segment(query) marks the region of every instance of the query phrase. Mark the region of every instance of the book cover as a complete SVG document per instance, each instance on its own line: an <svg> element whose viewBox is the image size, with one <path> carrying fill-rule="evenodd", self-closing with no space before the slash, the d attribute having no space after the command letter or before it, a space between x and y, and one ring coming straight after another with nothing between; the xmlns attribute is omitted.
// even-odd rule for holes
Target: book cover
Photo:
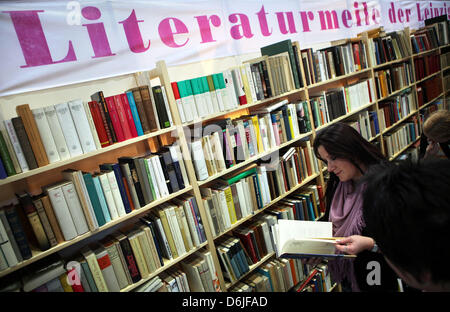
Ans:
<svg viewBox="0 0 450 312"><path fill-rule="evenodd" d="M133 138L138 136L137 130L135 122L128 99L128 97L126 93L120 93L119 96L121 101L119 102L121 105L124 112L126 118L125 118L128 124L129 129L131 133L131 137Z"/></svg>
<svg viewBox="0 0 450 312"><path fill-rule="evenodd" d="M27 134L21 117L15 117L11 119L11 120L19 142L25 158L28 166L30 170L38 167L37 162L30 143Z"/></svg>
<svg viewBox="0 0 450 312"><path fill-rule="evenodd" d="M61 129L68 147L69 151L71 157L73 157L83 154L83 150L81 146L80 140L77 133L74 122L71 115L69 107L67 102L63 103L57 104L55 106L58 120L61 126Z"/></svg>
<svg viewBox="0 0 450 312"><path fill-rule="evenodd" d="M73 100L68 102L69 109L79 138L83 153L87 153L96 150L96 147L89 123L84 108L83 103L81 99L76 99L78 100Z"/></svg>
<svg viewBox="0 0 450 312"><path fill-rule="evenodd" d="M114 96L107 96L109 97L105 97L105 101L108 108L108 110L110 118L116 138L116 142L121 142L125 140L126 139L123 128L122 129L122 124L120 120L118 110L117 112Z"/></svg>
<svg viewBox="0 0 450 312"><path fill-rule="evenodd" d="M128 91L124 94L126 94L127 100L129 105L137 135L138 136L140 136L144 134L144 130L142 124L141 119L133 93L133 91Z"/></svg>
<svg viewBox="0 0 450 312"><path fill-rule="evenodd" d="M109 111L109 109L104 96L103 91L99 91L91 95L91 100L97 103L97 105L98 105L104 126L105 130L106 130L109 142L112 144L118 141L115 133L114 130Z"/></svg>

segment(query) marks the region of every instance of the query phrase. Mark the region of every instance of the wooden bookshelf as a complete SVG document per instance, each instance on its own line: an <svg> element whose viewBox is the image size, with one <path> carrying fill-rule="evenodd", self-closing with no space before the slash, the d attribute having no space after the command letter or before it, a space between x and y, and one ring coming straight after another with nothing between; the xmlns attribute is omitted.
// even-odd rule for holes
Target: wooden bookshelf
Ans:
<svg viewBox="0 0 450 312"><path fill-rule="evenodd" d="M157 206L167 202L181 195L188 193L195 197L204 227L207 240L203 243L173 260L166 260L163 266L153 272L146 278L124 288L120 292L128 292L145 283L170 267L174 266L203 248L208 249L211 253L222 291L228 290L270 258L274 256L274 253L268 254L257 263L250 266L250 270L239 279L231 283L225 282L216 250L216 239L232 231L266 210L280 201L313 181L323 186L327 168L320 163L318 172L308 177L285 193L273 199L262 208L255 211L250 215L239 220L223 232L213 236L202 199L200 188L212 184L222 177L259 160L286 147L294 145L301 140L309 138L312 142L319 131L331 125L345 120L373 107L378 114L379 103L403 92L409 89L414 90L419 83L438 75L442 76L449 66L407 86L393 92L387 96L361 106L315 129L312 116L309 115L312 127L311 131L300 135L293 139L254 156L240 163L213 175L202 181L197 180L183 128L192 126L232 114L270 104L288 98L306 100L311 114L310 95L318 91L325 91L329 88L337 85L346 86L350 80L361 78L374 80L374 70L380 69L404 62L410 62L412 67L413 75L415 78L414 59L432 53L439 53L449 45L414 54L410 51L409 56L370 67L331 79L319 82L272 97L249 104L242 105L226 111L218 112L190 122L182 123L174 97L167 68L164 61L159 61L154 69L148 72L150 79L159 78L166 91L169 105L172 112L174 125L169 128L153 132L66 160L57 162L0 180L0 188L24 179L34 179L38 175L79 162L83 164L95 156L100 156L106 153L120 154L120 149L132 145L145 145L147 140L173 133L173 137L177 137L185 163L187 173L191 184L184 189L152 202L145 206L113 221L109 222L93 232L89 232L44 251L33 250L33 256L13 267L0 271L0 279L50 255L91 238L95 238L97 234L124 224L132 219L137 218ZM439 98L445 96L448 91L444 89L441 94L387 128L370 138L371 142L376 141L383 142L383 136L396 128L411 117L419 115L420 110L430 105ZM419 140L420 136L388 159L394 160ZM300 57L299 61L302 79L306 84L304 68ZM381 150L384 151L383 143ZM417 93L415 97L417 104Z"/></svg>

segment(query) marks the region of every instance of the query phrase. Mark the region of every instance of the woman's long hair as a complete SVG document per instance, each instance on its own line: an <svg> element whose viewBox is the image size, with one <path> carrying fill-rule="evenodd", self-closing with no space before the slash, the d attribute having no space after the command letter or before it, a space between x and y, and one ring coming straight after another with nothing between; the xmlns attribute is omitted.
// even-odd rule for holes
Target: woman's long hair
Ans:
<svg viewBox="0 0 450 312"><path fill-rule="evenodd" d="M336 158L345 159L351 162L362 174L366 173L362 170L361 165L367 168L375 164L386 162L386 158L382 154L377 147L376 147L363 138L354 128L344 123L335 123L318 132L313 144L314 152L317 158L323 160L318 152L319 146L323 146L329 155ZM334 173L330 173L330 178L328 181L325 195L327 208L324 218L327 221L330 206L336 188L339 182L339 178Z"/></svg>

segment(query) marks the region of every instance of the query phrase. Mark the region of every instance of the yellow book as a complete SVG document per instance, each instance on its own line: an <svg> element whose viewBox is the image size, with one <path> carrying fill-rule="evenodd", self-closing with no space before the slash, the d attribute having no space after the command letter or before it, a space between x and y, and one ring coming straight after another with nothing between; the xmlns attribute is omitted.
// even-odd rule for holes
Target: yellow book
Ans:
<svg viewBox="0 0 450 312"><path fill-rule="evenodd" d="M93 278L99 292L107 292L109 291L100 268L95 254L90 248L86 247L87 248L83 249L81 253L86 260L87 262Z"/></svg>
<svg viewBox="0 0 450 312"><path fill-rule="evenodd" d="M169 226L167 218L165 212L161 209L160 208L157 212L162 224L164 231L165 234L171 250L173 258L177 258L178 257L178 253L175 244L173 236Z"/></svg>
<svg viewBox="0 0 450 312"><path fill-rule="evenodd" d="M249 83L246 70L245 65L240 65L242 66L239 66L244 87L244 92L247 100L247 104L249 104L253 103L253 101L252 97Z"/></svg>
<svg viewBox="0 0 450 312"><path fill-rule="evenodd" d="M187 251L191 250L193 247L192 239L189 230L186 218L183 207L181 206L176 206L175 208L175 212L177 220L183 240L184 245L186 250Z"/></svg>
<svg viewBox="0 0 450 312"><path fill-rule="evenodd" d="M150 245L147 235L144 230L140 227L137 231L137 235L144 259L147 265L149 272L150 273L155 271L157 267L156 266Z"/></svg>
<svg viewBox="0 0 450 312"><path fill-rule="evenodd" d="M294 129L292 118L291 110L288 108L286 111L288 116L289 126L291 134L292 139L295 138L295 134Z"/></svg>
<svg viewBox="0 0 450 312"><path fill-rule="evenodd" d="M130 243L134 256L135 256L137 265L143 279L148 277L150 273L149 272L141 247L139 240L138 233L135 231L131 231L131 232L127 234L128 239Z"/></svg>
<svg viewBox="0 0 450 312"><path fill-rule="evenodd" d="M264 152L264 149L259 127L258 116L255 115L250 118L253 124L255 129L255 133L257 138L257 143L258 153L260 153Z"/></svg>
<svg viewBox="0 0 450 312"><path fill-rule="evenodd" d="M67 281L67 272L66 272L59 276L59 279L63 289L64 289L64 292L73 292L73 290L71 286Z"/></svg>
<svg viewBox="0 0 450 312"><path fill-rule="evenodd" d="M231 222L233 224L238 221L237 220L233 198L231 189L228 185L225 189L224 187L225 196L229 213Z"/></svg>

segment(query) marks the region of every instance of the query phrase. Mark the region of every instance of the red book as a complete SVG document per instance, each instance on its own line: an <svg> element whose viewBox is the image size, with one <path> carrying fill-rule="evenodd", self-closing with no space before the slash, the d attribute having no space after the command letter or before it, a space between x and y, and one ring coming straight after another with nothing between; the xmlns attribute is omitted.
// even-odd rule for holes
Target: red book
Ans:
<svg viewBox="0 0 450 312"><path fill-rule="evenodd" d="M353 47L353 54L355 65L357 65L357 69L360 70L361 70L361 65L359 53L359 45L356 43L354 43L352 47Z"/></svg>
<svg viewBox="0 0 450 312"><path fill-rule="evenodd" d="M251 259L252 259L253 263L257 263L259 260L254 249L254 247L252 241L250 237L250 233L247 231L246 233L242 232L239 231L241 230L237 230L233 232L241 241L246 249L248 254L249 254Z"/></svg>
<svg viewBox="0 0 450 312"><path fill-rule="evenodd" d="M325 204L325 200L323 191L323 187L321 185L317 185L317 189L319 194L319 198L320 206L321 213L325 213L326 208Z"/></svg>
<svg viewBox="0 0 450 312"><path fill-rule="evenodd" d="M79 275L74 266L73 268L68 271L67 273L68 279L70 282L69 284L72 288L74 292L84 292L84 289L81 283L81 280Z"/></svg>
<svg viewBox="0 0 450 312"><path fill-rule="evenodd" d="M131 139L133 137L129 126L125 111L120 94L118 95L114 95L114 101L119 120L120 124L121 124L125 140Z"/></svg>
<svg viewBox="0 0 450 312"><path fill-rule="evenodd" d="M97 102L95 101L90 101L88 103L94 123L99 139L101 146L101 147L105 147L111 145L111 142L109 141L107 133L102 120L100 109Z"/></svg>
<svg viewBox="0 0 450 312"><path fill-rule="evenodd" d="M121 142L125 140L125 136L122 128L118 113L116 109L115 100L114 101L114 96L108 96L110 97L105 97L105 99L109 112L110 117L117 139L118 142Z"/></svg>
<svg viewBox="0 0 450 312"><path fill-rule="evenodd" d="M125 93L120 94L120 95L122 106L125 112L126 118L128 122L129 127L133 138L138 136L138 134L136 128L131 110L126 93Z"/></svg>

